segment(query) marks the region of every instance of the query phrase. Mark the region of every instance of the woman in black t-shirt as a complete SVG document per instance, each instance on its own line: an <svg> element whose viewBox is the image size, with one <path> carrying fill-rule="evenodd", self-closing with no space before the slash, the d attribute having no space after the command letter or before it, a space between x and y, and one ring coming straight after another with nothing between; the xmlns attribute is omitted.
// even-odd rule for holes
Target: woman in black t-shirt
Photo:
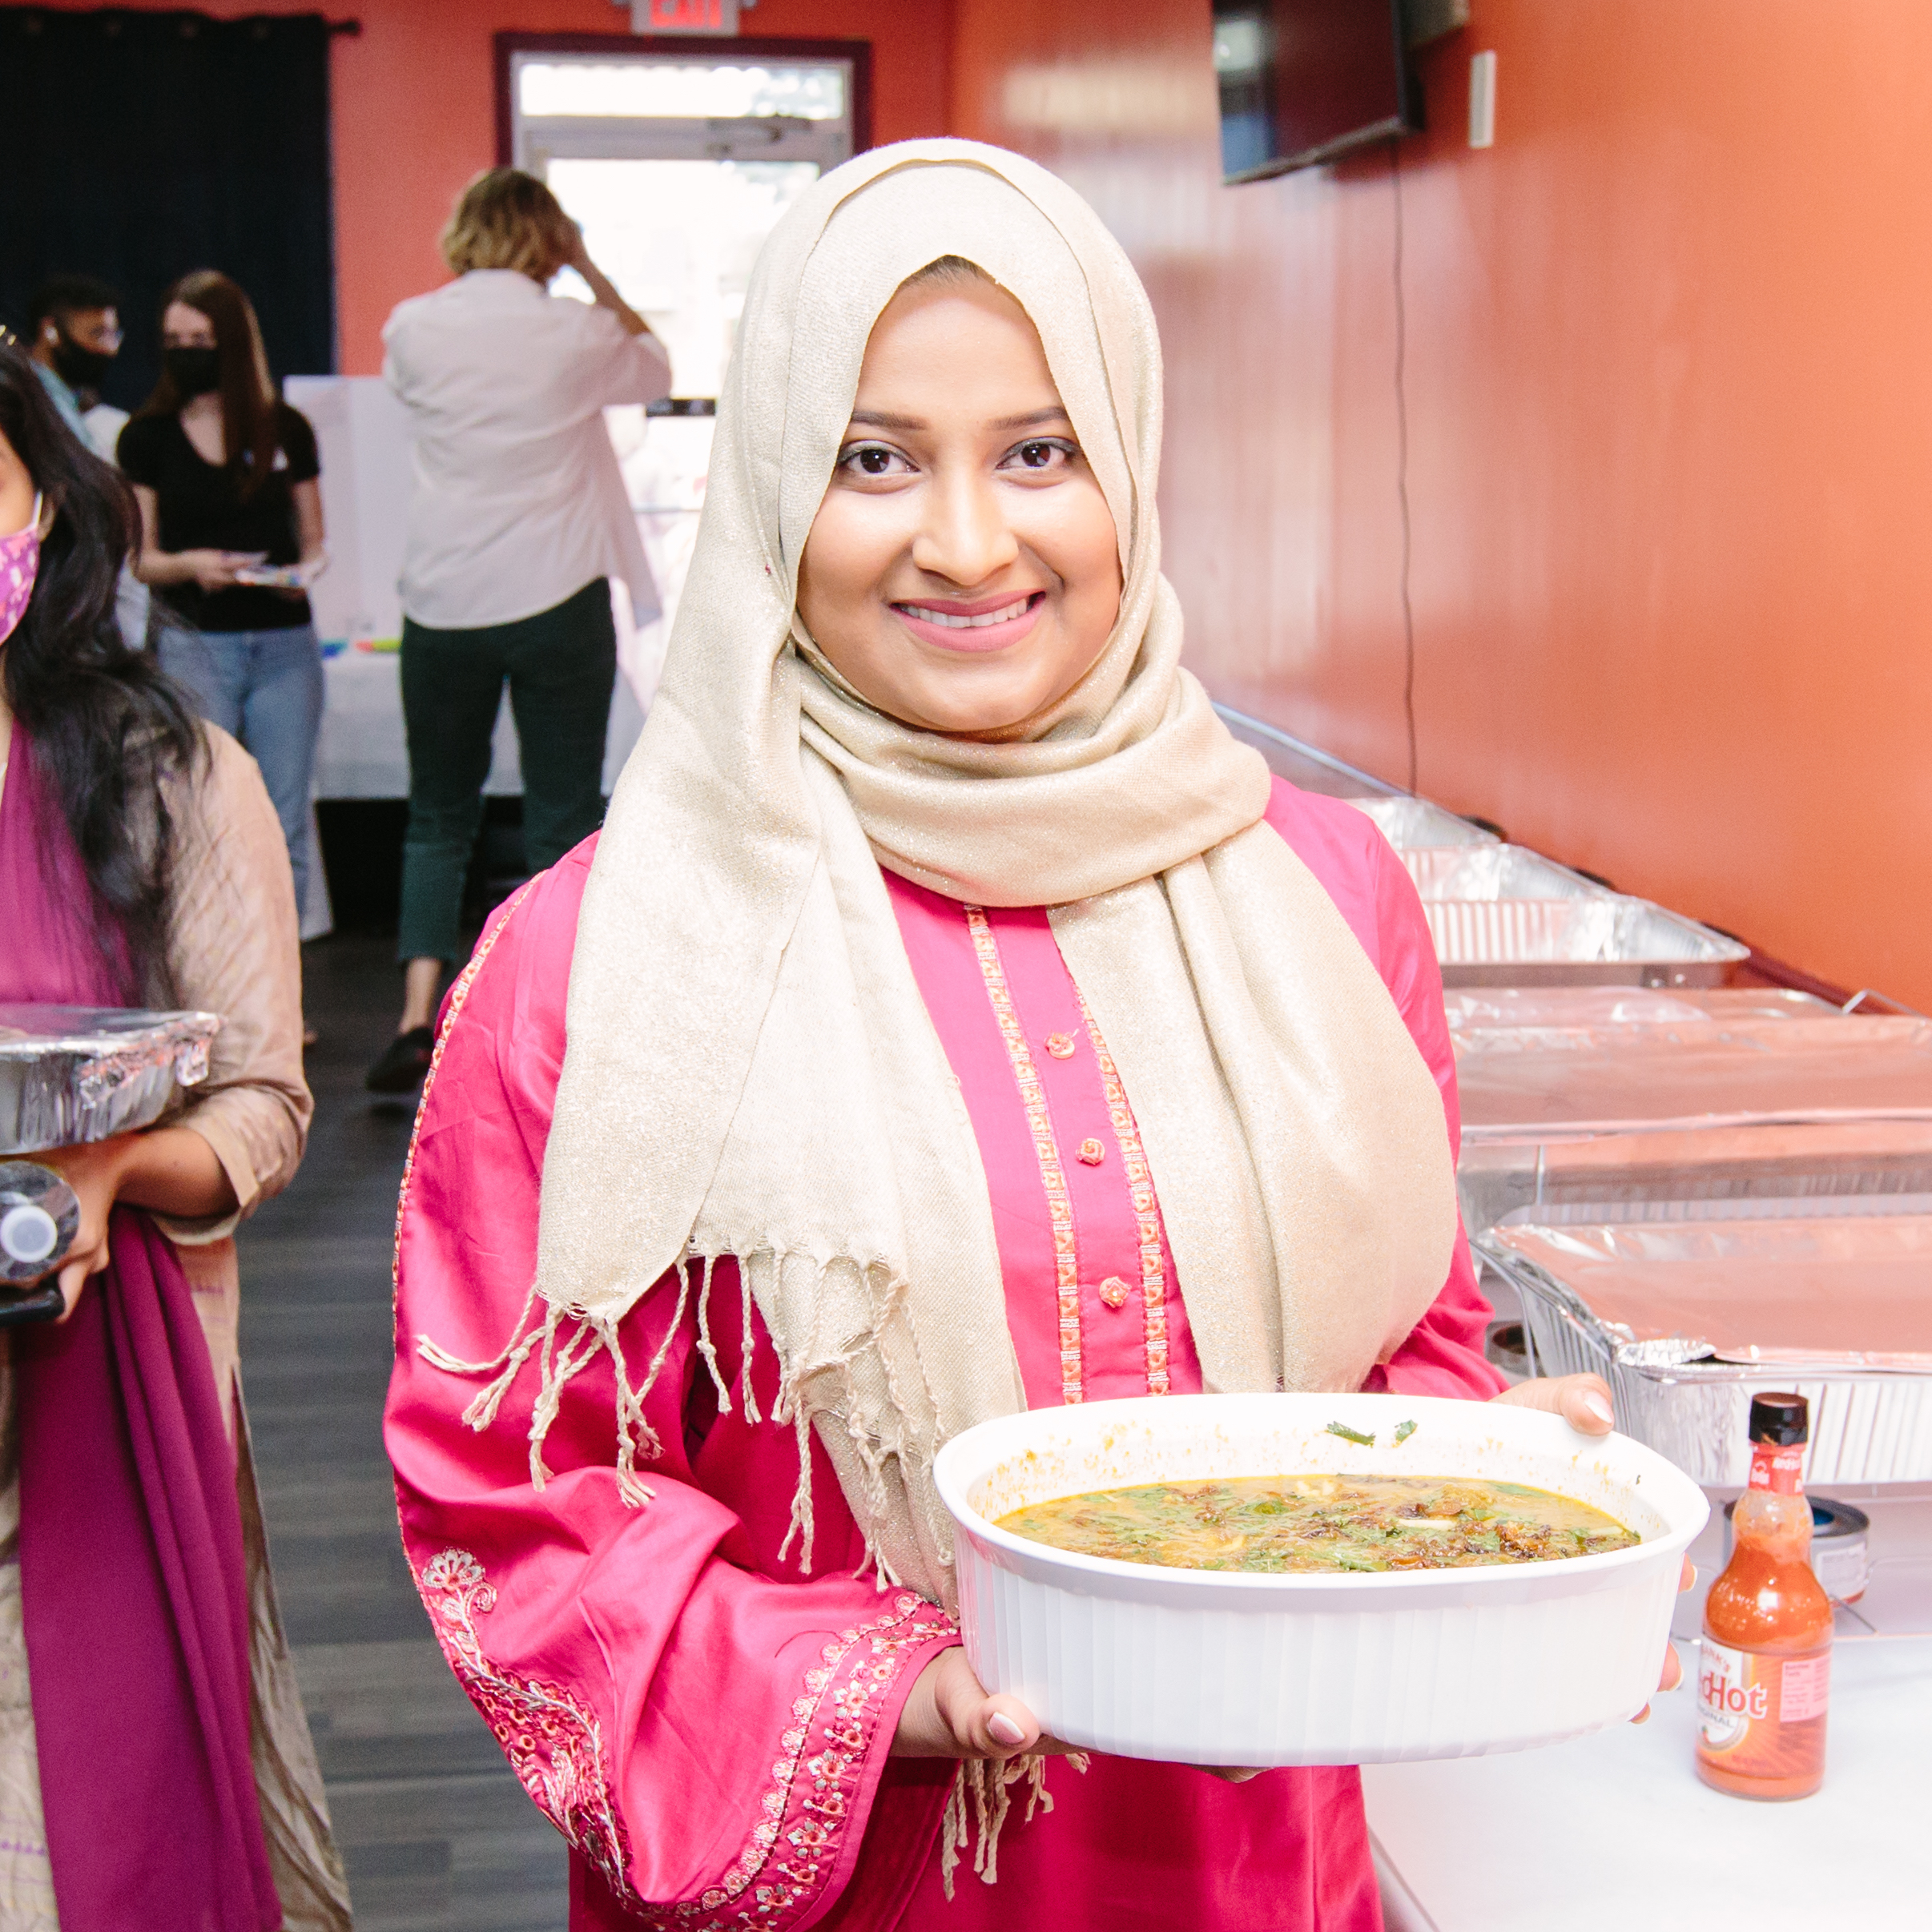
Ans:
<svg viewBox="0 0 1932 1932"><path fill-rule="evenodd" d="M320 652L302 582L249 581L281 574L308 581L324 559L316 441L307 419L276 397L253 307L237 284L215 272L186 276L165 296L162 317L163 374L152 396L122 432L117 454L141 505L144 541L135 574L155 589L163 610L163 664L191 690L202 714L239 739L260 765L287 839L300 907L307 903L309 795L324 690Z"/></svg>

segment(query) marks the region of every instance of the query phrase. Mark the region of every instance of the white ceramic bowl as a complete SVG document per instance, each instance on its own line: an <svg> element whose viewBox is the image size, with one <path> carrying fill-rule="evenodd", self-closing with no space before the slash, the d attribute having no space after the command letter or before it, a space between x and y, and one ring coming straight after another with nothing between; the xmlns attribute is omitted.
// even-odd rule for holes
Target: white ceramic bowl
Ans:
<svg viewBox="0 0 1932 1932"><path fill-rule="evenodd" d="M1632 1717L1656 1688L1683 1554L1709 1515L1703 1492L1669 1462L1625 1436L1584 1437L1559 1418L1513 1407L1406 1396L1314 1395L1148 1398L1041 1410L988 1422L950 1441L936 1462L937 1487L955 1521L963 1641L983 1684L1024 1699L1050 1733L1077 1746L1118 1755L1222 1766L1346 1764L1467 1756L1555 1742ZM1153 1482L1314 1471L1479 1476L1548 1488L1602 1507L1643 1536L1642 1544L1607 1554L1535 1564L1380 1574L1254 1575L1139 1566L1059 1551L998 1529L995 1519L1031 1503L1095 1489ZM1376 1439L1368 1448L1326 1432L1334 1420ZM1418 1426L1400 1446L1392 1435L1403 1420Z"/></svg>

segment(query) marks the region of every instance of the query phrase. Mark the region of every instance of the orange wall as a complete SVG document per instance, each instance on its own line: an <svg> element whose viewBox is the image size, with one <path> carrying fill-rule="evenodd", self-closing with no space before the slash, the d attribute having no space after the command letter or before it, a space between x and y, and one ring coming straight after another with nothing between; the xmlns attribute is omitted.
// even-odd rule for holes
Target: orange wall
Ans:
<svg viewBox="0 0 1932 1932"><path fill-rule="evenodd" d="M1402 151L1419 786L1548 851L1717 923L1833 979L1932 1004L1932 252L1925 183L1932 179L1932 10L1921 0L1474 0L1472 26L1423 62L1434 131ZM1169 428L1163 498L1169 567L1189 614L1190 660L1218 694L1392 779L1406 777L1394 335L1394 186L1387 155L1231 189L1219 184L1208 0L1061 0L1050 10L960 0L953 74L955 128L1036 153L1088 192L1132 252L1152 292L1168 349ZM1468 56L1499 53L1497 145L1477 153L1465 144Z"/></svg>
<svg viewBox="0 0 1932 1932"><path fill-rule="evenodd" d="M332 55L340 367L347 373L376 373L381 366L380 328L396 303L448 279L435 244L456 194L469 175L496 160L493 37L498 32L622 34L626 17L606 0L330 0L329 17L360 18L362 35L335 40ZM870 38L873 44L873 134L878 142L946 132L950 0L763 0L741 17L745 33L765 36ZM321 0L202 0L200 10L219 16L317 11ZM136 0L165 10L175 0ZM76 8L87 0L55 0Z"/></svg>

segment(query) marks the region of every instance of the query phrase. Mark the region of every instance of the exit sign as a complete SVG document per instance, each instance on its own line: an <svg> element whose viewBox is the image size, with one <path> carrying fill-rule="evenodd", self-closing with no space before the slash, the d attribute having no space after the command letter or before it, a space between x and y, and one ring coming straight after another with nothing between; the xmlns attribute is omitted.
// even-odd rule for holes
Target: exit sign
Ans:
<svg viewBox="0 0 1932 1932"><path fill-rule="evenodd" d="M679 34L733 35L738 33L741 0L628 0L634 34Z"/></svg>

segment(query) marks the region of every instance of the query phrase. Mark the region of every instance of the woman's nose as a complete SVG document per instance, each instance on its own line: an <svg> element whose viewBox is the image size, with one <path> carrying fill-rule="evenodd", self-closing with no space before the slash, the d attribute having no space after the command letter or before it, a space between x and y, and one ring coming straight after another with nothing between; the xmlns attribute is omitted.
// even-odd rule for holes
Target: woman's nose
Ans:
<svg viewBox="0 0 1932 1932"><path fill-rule="evenodd" d="M925 493L924 515L912 546L912 561L919 569L968 589L984 583L1017 558L1020 545L1008 523L998 492L989 478L982 474L959 473L938 476Z"/></svg>

